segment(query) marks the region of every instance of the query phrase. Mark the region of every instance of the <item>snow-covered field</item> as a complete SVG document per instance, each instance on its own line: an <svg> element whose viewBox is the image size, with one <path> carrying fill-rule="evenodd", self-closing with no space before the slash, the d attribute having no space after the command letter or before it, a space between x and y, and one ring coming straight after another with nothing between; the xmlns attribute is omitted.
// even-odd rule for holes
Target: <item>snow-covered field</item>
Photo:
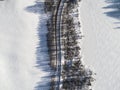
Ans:
<svg viewBox="0 0 120 90"><path fill-rule="evenodd" d="M40 70L34 66L36 66L37 59L36 61L36 47L38 47L38 42L39 44L38 38L38 34L37 36L38 31L37 31L39 20L40 15L28 12L24 9L27 8L27 7L35 4L34 1L36 0L3 0L5 1L0 1L0 90L34 90L35 86L37 86L37 82L38 82L43 79L40 78L44 76L47 74L43 72L45 71Z"/></svg>
<svg viewBox="0 0 120 90"><path fill-rule="evenodd" d="M119 27L119 22L117 19L114 19L110 17L103 13L111 11L113 9L106 9L102 8L105 7L109 4L104 1L106 0L82 0L80 4L80 16L81 24L82 28L81 28L84 35L85 36L82 41L82 51L83 59L84 63L96 73L95 77L96 81L94 81L93 88L95 90L119 90L120 88L120 30L119 28L117 29L115 28Z"/></svg>
<svg viewBox="0 0 120 90"><path fill-rule="evenodd" d="M48 75L47 71L49 67L44 65L48 63L47 59L48 59L47 53L44 51L47 51L46 44L47 43L43 40L46 40L45 36L47 32L45 27L40 27L37 25L43 26L45 25L45 21L40 22L39 20L46 18L45 14L40 13L39 5L34 2L35 0L3 0L5 1L0 1L0 90L34 90L36 86L38 86L37 90L46 90L41 87L38 82L44 81L44 84L48 79L42 78ZM109 4L104 2L106 1L104 0L82 0L80 4L80 18L82 29L81 27L82 32L85 37L82 40L82 52L84 64L88 66L90 68L96 73L95 77L96 81L94 81L93 88L95 90L119 90L120 86L120 71L119 73L120 67L120 34L120 30L119 25L119 21L110 17L106 16L105 12L111 11L113 9L108 9L102 8L107 6ZM33 12L29 12L28 13L29 9L34 11ZM39 52L42 55L37 56ZM37 63L39 63L37 68L36 62ZM36 0L38 1L45 1L43 0ZM27 7L28 11L24 9L26 9ZM41 36L38 36L38 32L39 34ZM41 49L39 48L44 47ZM41 38L42 40L39 39Z"/></svg>

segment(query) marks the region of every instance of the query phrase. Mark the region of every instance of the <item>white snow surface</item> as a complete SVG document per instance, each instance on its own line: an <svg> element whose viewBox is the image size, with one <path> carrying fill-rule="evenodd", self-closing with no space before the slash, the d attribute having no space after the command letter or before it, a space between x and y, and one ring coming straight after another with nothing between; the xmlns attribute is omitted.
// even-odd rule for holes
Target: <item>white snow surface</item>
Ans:
<svg viewBox="0 0 120 90"><path fill-rule="evenodd" d="M119 26L117 25L119 24L115 24L115 22L120 22L116 19L114 19L105 15L104 12L111 11L110 9L102 9L109 4L105 3L105 0L82 0L80 3L80 10L79 8L80 14L80 19L82 28L81 29L84 36L85 36L82 41L82 47L81 45L82 50L83 60L85 65L86 65L93 70L94 74L95 72L96 74L94 78L96 79L93 84L93 90L119 90L120 88L120 29L114 29Z"/></svg>
<svg viewBox="0 0 120 90"><path fill-rule="evenodd" d="M3 0L5 1L0 1L0 90L34 90L34 86L35 87L37 82L39 82L41 77L46 75L45 74L45 73L35 67L36 63L36 48L38 44L38 40L37 31L38 23L39 19L37 14L27 12L25 9L28 6L33 5L35 0Z"/></svg>

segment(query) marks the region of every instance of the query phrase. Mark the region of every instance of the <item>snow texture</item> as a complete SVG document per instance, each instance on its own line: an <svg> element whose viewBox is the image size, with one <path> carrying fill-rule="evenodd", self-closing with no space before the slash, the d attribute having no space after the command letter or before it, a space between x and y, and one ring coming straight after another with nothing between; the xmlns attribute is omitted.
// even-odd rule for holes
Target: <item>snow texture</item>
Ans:
<svg viewBox="0 0 120 90"><path fill-rule="evenodd" d="M43 70L41 65L43 60L48 60L47 53L42 53L42 51L38 49L42 47L39 46L41 45L45 45L42 48L46 48L46 42L44 38L46 34L46 31L45 24L41 30L40 28L41 24L40 23L40 18L45 14L40 14L41 12L36 11L40 7L37 7L41 5L37 4L38 3L44 0L37 0L35 3L35 0L3 0L5 1L0 1L0 90L32 90L36 89L38 90L43 89L38 86L42 83L38 83L38 82L42 82L44 79L44 83L47 82L48 78L46 81L43 77L45 77L48 75L47 71ZM33 6L34 12L29 12L29 7L30 7ZM47 64L44 68L48 68ZM44 41L42 42L41 43L41 38ZM40 34L41 31L44 34ZM39 11L41 11L40 8ZM39 13L34 13L37 12ZM39 55L39 60L38 58Z"/></svg>
<svg viewBox="0 0 120 90"><path fill-rule="evenodd" d="M114 4L115 3L110 3L112 0L82 0L80 4L80 10L79 8L80 13L80 17L82 29L82 32L84 35L85 36L82 41L82 50L83 60L85 64L86 65L92 69L96 74L95 77L96 81L94 81L93 88L93 90L119 90L120 88L120 48L120 42L119 17L116 15L119 15L115 13L113 12L117 10L117 12L118 14L118 9L116 9L113 7L110 6ZM118 3L119 0L114 0L112 1L116 1ZM110 8L105 8L105 7L109 7ZM114 18L111 18L112 17Z"/></svg>

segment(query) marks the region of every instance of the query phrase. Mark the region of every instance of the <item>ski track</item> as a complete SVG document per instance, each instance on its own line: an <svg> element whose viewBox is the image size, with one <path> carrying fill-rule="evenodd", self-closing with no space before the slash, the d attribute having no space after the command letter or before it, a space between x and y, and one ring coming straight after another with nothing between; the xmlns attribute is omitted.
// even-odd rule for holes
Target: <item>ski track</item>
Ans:
<svg viewBox="0 0 120 90"><path fill-rule="evenodd" d="M37 29L39 24L39 18L42 16L39 14L31 13L24 10L27 7L35 4L34 2L35 0L22 0L7 0L3 1L0 1L0 55L0 90L34 90L37 85L38 82L42 82L44 79L46 80L44 83L49 79L41 78L44 77L48 75L44 69L43 71L41 66L38 67L40 68L35 67L36 65L36 47L40 47L37 45L41 44L39 40L38 33ZM114 24L120 21L117 20L109 17L104 14L105 12L113 10L111 9L104 9L102 8L108 5L104 0L82 0L80 3L80 19L82 28L81 29L85 37L81 40L83 60L86 66L90 68L96 73L95 77L96 81L94 81L93 88L95 90L119 90L120 86L119 82L120 80L120 71L119 73L120 68L119 61L120 57L119 52L120 54L120 42L119 44L120 38L119 39L120 34L120 32L119 28L117 29L114 28L119 27L119 24ZM45 55L41 55L39 59L44 58L41 60L45 60L46 53L41 53ZM38 84L38 90L42 89ZM37 0L40 1L42 0Z"/></svg>

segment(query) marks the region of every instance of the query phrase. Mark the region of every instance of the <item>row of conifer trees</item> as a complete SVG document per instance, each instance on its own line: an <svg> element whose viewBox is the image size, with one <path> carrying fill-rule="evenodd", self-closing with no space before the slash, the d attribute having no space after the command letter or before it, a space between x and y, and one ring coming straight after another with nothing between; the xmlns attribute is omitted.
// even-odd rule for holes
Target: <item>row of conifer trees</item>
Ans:
<svg viewBox="0 0 120 90"><path fill-rule="evenodd" d="M93 76L93 74L91 70L84 68L86 67L82 64L81 57L81 49L78 43L79 39L82 39L82 37L81 33L78 33L78 29L75 28L75 24L74 17L69 15L71 15L71 13L79 13L77 12L73 12L73 11L78 5L78 3L71 2L71 0L66 0L66 6L64 8L62 16L62 26L61 33L62 31L62 36L61 41L62 39L62 49L64 53L64 63L62 63L61 68L61 79L62 77L61 86L62 86L60 90L90 90L91 83L93 80L92 74ZM54 61L55 61L55 57L54 60L52 60L53 58L51 53L55 54L54 53L56 52L52 49L54 48L51 45L51 41L54 46L55 42L55 36L53 35L55 32L54 28L52 28L54 24L53 21L55 21L53 17L55 16L51 16L51 17L48 23L49 25L48 40L49 47L50 57L52 57L50 61ZM51 0L51 3L49 0L45 0L48 1L49 1L48 3L47 1L46 6L45 8L47 12L51 12L52 14L50 15L53 15L55 9L56 9L54 4L54 0ZM51 89L49 90L55 90L56 85L55 76L54 74L51 81ZM80 22L77 22L79 29L80 27ZM52 62L51 65L55 67ZM76 0L77 2L81 0ZM78 11L77 9L76 11ZM51 37L53 38L50 38Z"/></svg>
<svg viewBox="0 0 120 90"><path fill-rule="evenodd" d="M75 18L69 15L72 13L72 14L77 13L79 12L73 12L73 8L74 10L77 6L77 3L72 3L68 1L64 11L63 14L63 20L65 23L65 25L63 25L63 29L65 26L66 28L67 29L63 30L65 32L63 36L64 46L64 63L62 69L62 77L63 81L62 82L62 90L89 90L89 86L91 86L91 82L93 81L92 75L92 71L85 68L81 61L81 56L80 51L81 49L78 43L79 39L82 39L82 35L79 34L77 30L80 30L77 28L76 30L75 26L74 19ZM81 23L77 22L79 28L80 25L79 24ZM76 18L77 18L79 17L74 17Z"/></svg>

